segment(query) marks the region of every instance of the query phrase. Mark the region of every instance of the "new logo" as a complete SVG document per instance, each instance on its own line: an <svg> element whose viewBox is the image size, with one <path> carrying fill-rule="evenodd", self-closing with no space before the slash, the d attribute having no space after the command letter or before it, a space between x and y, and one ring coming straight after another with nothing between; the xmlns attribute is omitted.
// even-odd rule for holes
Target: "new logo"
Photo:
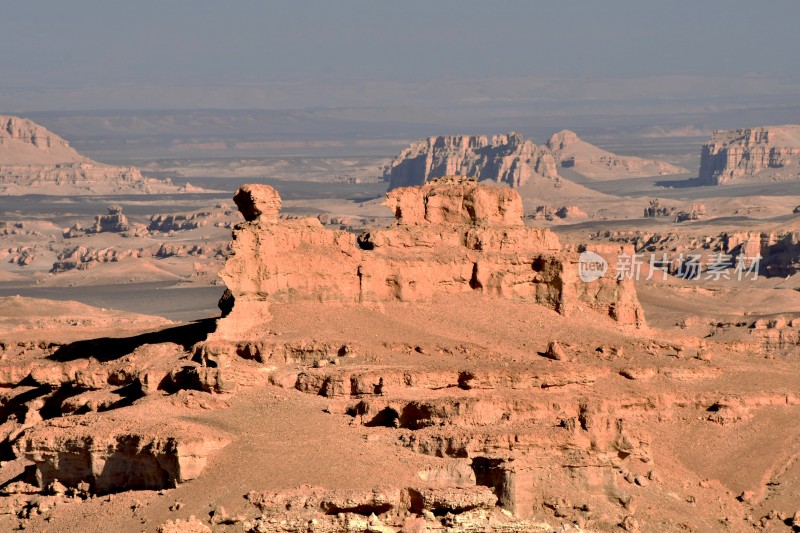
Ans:
<svg viewBox="0 0 800 533"><path fill-rule="evenodd" d="M585 251L580 254L578 266L579 270L579 276L582 281L588 283L596 280L602 277L608 271L608 262L601 256L595 252Z"/></svg>

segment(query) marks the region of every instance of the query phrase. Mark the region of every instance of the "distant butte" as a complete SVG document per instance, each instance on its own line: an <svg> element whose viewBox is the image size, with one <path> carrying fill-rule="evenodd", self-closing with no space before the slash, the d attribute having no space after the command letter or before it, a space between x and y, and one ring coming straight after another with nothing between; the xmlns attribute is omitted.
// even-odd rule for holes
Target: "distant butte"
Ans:
<svg viewBox="0 0 800 533"><path fill-rule="evenodd" d="M516 132L490 137L483 135L457 135L433 136L419 140L400 152L385 169L384 177L390 184L390 188L415 185L420 185L433 178L449 175L467 175L477 177L479 181L492 181L516 187L522 186L532 180L549 181L552 186L560 187L567 181L559 173L559 169L565 168L592 179L615 179L685 173L684 169L662 161L613 154L582 140L573 131L563 130L553 135L544 145L538 145Z"/></svg>
<svg viewBox="0 0 800 533"><path fill-rule="evenodd" d="M0 116L0 194L9 195L41 194L50 195L133 194L172 193L184 192L185 188L174 185L169 181L144 177L136 167L106 165L81 155L62 138L30 120L13 116Z"/></svg>
<svg viewBox="0 0 800 533"><path fill-rule="evenodd" d="M714 185L742 182L795 180L800 178L800 125L785 125L731 130L717 130L702 148L699 178L703 184Z"/></svg>

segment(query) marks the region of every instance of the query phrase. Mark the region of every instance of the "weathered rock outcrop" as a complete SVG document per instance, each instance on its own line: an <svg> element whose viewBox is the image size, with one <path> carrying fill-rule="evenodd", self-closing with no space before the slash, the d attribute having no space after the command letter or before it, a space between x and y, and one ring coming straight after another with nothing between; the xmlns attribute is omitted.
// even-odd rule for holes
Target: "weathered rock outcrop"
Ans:
<svg viewBox="0 0 800 533"><path fill-rule="evenodd" d="M109 206L105 215L96 215L94 225L88 229L79 224L75 224L71 228L64 230L63 234L64 238L74 238L89 234L108 232L117 233L125 232L131 229L127 216L123 214L121 206Z"/></svg>
<svg viewBox="0 0 800 533"><path fill-rule="evenodd" d="M550 205L538 205L533 213L528 217L535 220L545 220L552 221L556 219L579 218L586 218L589 216L577 206L568 206L554 207Z"/></svg>
<svg viewBox="0 0 800 533"><path fill-rule="evenodd" d="M386 205L394 212L398 224L440 224L444 223L474 225L522 225L523 208L519 195L511 189L505 188L492 189L478 185L477 180L451 176L437 179L420 187L406 187L392 190L387 195Z"/></svg>
<svg viewBox="0 0 800 533"><path fill-rule="evenodd" d="M127 231L130 227L127 217L123 214L121 206L116 205L108 207L106 215L97 215L95 218L95 224L93 229L95 233L106 232L120 232Z"/></svg>
<svg viewBox="0 0 800 533"><path fill-rule="evenodd" d="M78 163L88 161L76 151L62 138L30 120L12 116L0 116L0 164L23 164L33 165L51 163Z"/></svg>
<svg viewBox="0 0 800 533"><path fill-rule="evenodd" d="M149 226L148 224L147 231L167 233L173 231L184 231L194 229L205 226L211 213L207 212L200 212L187 215L165 215L161 214L151 216Z"/></svg>
<svg viewBox="0 0 800 533"><path fill-rule="evenodd" d="M490 139L486 136L453 135L431 137L417 141L399 153L385 170L384 179L390 182L390 188L422 184L433 178L449 175L475 176L480 181L489 180L517 187L523 185L531 178L537 176L553 180L562 180L558 176L558 166L566 167L592 178L628 177L682 173L686 170L665 162L615 155L583 141L573 132L565 130L553 135L545 145L538 146L518 133L494 136Z"/></svg>
<svg viewBox="0 0 800 533"><path fill-rule="evenodd" d="M568 316L583 305L626 324L643 324L643 314L629 280L618 280L608 275L590 284L579 281L577 253L563 253L556 235L546 229L525 227L522 223L521 199L513 189L481 186L472 179L449 177L423 186L395 189L388 194L387 204L393 209L398 220L390 228L369 230L358 236L348 232L325 229L316 218L297 220L277 220L278 193L268 186L252 187L236 193L237 203L248 221L236 227L231 255L220 274L234 301L229 315L220 321L215 338L238 342L259 336L269 316L269 302L308 300L369 304L391 301L426 301L441 295L477 291L487 295L533 301ZM254 206L269 205L269 209Z"/></svg>
<svg viewBox="0 0 800 533"><path fill-rule="evenodd" d="M101 164L79 154L64 139L29 120L11 116L0 116L0 194L9 195L38 194L121 194L182 192L168 180L160 180L143 177L137 168Z"/></svg>
<svg viewBox="0 0 800 533"><path fill-rule="evenodd" d="M432 178L453 175L476 176L480 181L489 180L514 186L524 185L533 172L552 179L556 176L555 165L551 158L542 158L547 154L530 140L525 140L518 132L505 135L495 135L490 139L484 135L456 135L431 137L420 140L405 149L393 160L385 171L384 178L390 181L390 188L422 184Z"/></svg>
<svg viewBox="0 0 800 533"><path fill-rule="evenodd" d="M247 221L252 221L257 219L261 219L267 222L273 222L277 221L279 212L281 207L281 199L277 192L271 186L256 184L247 184L238 189L233 199L239 210Z"/></svg>
<svg viewBox="0 0 800 533"><path fill-rule="evenodd" d="M676 276L681 274L698 279L713 277L707 270L709 265L716 263L724 272L724 279L753 279L759 277L785 278L800 273L800 231L772 228L768 230L730 231L709 235L702 230L692 233L677 232L655 233L644 231L597 232L591 239L599 241L609 241L629 246L645 257L644 262L649 261L649 253L661 258L666 253L669 273Z"/></svg>
<svg viewBox="0 0 800 533"><path fill-rule="evenodd" d="M190 426L163 428L149 427L143 422L137 430L124 430L125 424L112 420L95 420L90 423L77 424L67 420L53 420L37 426L26 433L15 445L15 454L35 462L37 483L43 487L57 480L71 487L85 481L90 484L92 492L103 493L135 489L158 489L169 488L200 476L209 456L226 445L228 441L221 437L204 436L204 429Z"/></svg>
<svg viewBox="0 0 800 533"><path fill-rule="evenodd" d="M659 199L654 199L649 202L649 206L644 209L643 214L644 218L652 218L674 216L676 211L676 207L670 206L662 206Z"/></svg>
<svg viewBox="0 0 800 533"><path fill-rule="evenodd" d="M715 131L709 141L702 146L699 178L702 183L712 185L758 180L759 181L795 179L800 178L800 125L785 125L740 129L727 131L721 130Z"/></svg>
<svg viewBox="0 0 800 533"><path fill-rule="evenodd" d="M725 253L731 256L732 261L736 261L739 257L746 258L748 262L759 256L758 271L759 275L770 277L784 277L796 274L800 269L800 232L794 231L753 231L749 232L725 232L714 238L711 242L719 242L719 248Z"/></svg>

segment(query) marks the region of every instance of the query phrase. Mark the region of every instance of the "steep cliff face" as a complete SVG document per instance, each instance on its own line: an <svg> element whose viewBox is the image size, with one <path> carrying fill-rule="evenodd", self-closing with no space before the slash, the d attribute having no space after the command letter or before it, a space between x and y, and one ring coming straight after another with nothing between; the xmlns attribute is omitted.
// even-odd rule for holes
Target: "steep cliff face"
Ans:
<svg viewBox="0 0 800 533"><path fill-rule="evenodd" d="M800 232L788 229L776 231L721 233L719 238L724 251L735 259L741 255L745 258L751 258L760 257L758 269L760 275L779 277L785 277L793 275L800 271Z"/></svg>
<svg viewBox="0 0 800 533"><path fill-rule="evenodd" d="M495 135L490 139L486 136L459 135L431 137L418 141L402 151L391 163L385 174L393 187L419 185L432 178L450 175L465 175L477 177L480 181L489 180L514 186L518 186L526 182L533 171L547 177L555 177L555 168L551 161L541 159L545 152L529 140L525 140L518 132L505 135Z"/></svg>
<svg viewBox="0 0 800 533"><path fill-rule="evenodd" d="M726 131L715 131L710 140L702 146L699 178L704 184L715 185L738 182L759 181L775 181L800 178L800 125L783 125L741 129Z"/></svg>
<svg viewBox="0 0 800 533"><path fill-rule="evenodd" d="M390 188L422 184L432 178L450 175L474 176L480 181L488 180L516 187L523 185L533 177L537 176L550 179L555 187L563 180L558 175L558 167L567 167L590 178L600 179L682 173L686 170L661 161L654 161L633 157L618 156L583 141L573 132L564 130L553 135L547 143L539 146L517 133L493 136L491 140L486 136L455 135L431 137L418 141L402 151L385 170L384 179L390 181Z"/></svg>
<svg viewBox="0 0 800 533"><path fill-rule="evenodd" d="M145 178L136 168L107 165L94 161L81 155L62 138L30 120L11 116L0 116L0 194L9 195L38 194L81 194L168 193L180 192L180 188L167 181Z"/></svg>
<svg viewBox="0 0 800 533"><path fill-rule="evenodd" d="M234 301L228 316L219 321L215 339L229 341L250 340L262 334L269 319L269 303L301 300L371 305L392 301L429 301L443 295L476 292L496 297L519 299L537 303L567 316L583 305L623 323L640 325L644 320L632 283L608 275L588 286L578 278L577 254L562 252L557 236L547 229L525 227L522 223L521 197L513 189L481 186L473 179L447 176L420 187L397 188L388 194L387 204L394 210L398 222L386 229L376 228L357 236L349 232L326 230L317 219L279 220L276 215L280 201L275 190L265 185L250 185L236 193L237 203L248 221L236 227L231 255L220 274Z"/></svg>

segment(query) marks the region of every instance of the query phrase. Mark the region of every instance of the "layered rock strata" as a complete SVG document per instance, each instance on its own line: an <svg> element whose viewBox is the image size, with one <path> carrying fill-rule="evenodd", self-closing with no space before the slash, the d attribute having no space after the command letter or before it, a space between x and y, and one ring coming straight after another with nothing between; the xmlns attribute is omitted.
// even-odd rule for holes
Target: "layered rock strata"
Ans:
<svg viewBox="0 0 800 533"><path fill-rule="evenodd" d="M146 489L155 490L174 487L178 484L197 478L204 468L209 457L228 443L227 439L205 436L205 428L190 426L179 427L173 424L149 428L144 421L135 429L122 429L131 422L97 419L77 425L59 420L49 421L29 431L15 443L15 454L34 462L38 486L45 487L57 480L68 486L75 486L83 482L88 483L93 493L117 492L121 489Z"/></svg>
<svg viewBox="0 0 800 533"><path fill-rule="evenodd" d="M800 125L785 125L731 130L719 130L714 132L710 140L702 146L699 179L703 184L716 185L739 182L796 179L800 178Z"/></svg>
<svg viewBox="0 0 800 533"><path fill-rule="evenodd" d="M563 252L557 237L547 229L525 227L522 222L521 197L513 189L481 186L474 179L447 177L422 186L394 189L387 196L387 205L395 212L396 222L390 228L370 230L359 235L324 228L317 219L278 220L280 200L276 190L264 185L247 185L236 193L236 202L247 221L235 227L232 254L219 275L229 290L226 307L231 313L219 322L216 339L240 340L260 336L271 302L306 300L370 305L390 301L427 301L446 294L476 292L491 296L532 301L568 316L586 307L626 324L641 325L645 321L631 281L617 279L610 273L590 284L579 280L577 253ZM608 254L619 252L619 246L595 251Z"/></svg>
<svg viewBox="0 0 800 533"><path fill-rule="evenodd" d="M686 170L665 162L618 155L605 151L582 140L572 131L564 130L553 135L545 145L539 145L517 133L495 135L490 138L484 135L453 135L429 137L419 140L400 152L385 169L384 179L390 182L390 188L422 184L433 178L451 175L475 176L480 181L486 180L518 187L523 185L536 176L556 181L563 179L558 176L559 167L568 168L591 178L631 177L682 173Z"/></svg>

